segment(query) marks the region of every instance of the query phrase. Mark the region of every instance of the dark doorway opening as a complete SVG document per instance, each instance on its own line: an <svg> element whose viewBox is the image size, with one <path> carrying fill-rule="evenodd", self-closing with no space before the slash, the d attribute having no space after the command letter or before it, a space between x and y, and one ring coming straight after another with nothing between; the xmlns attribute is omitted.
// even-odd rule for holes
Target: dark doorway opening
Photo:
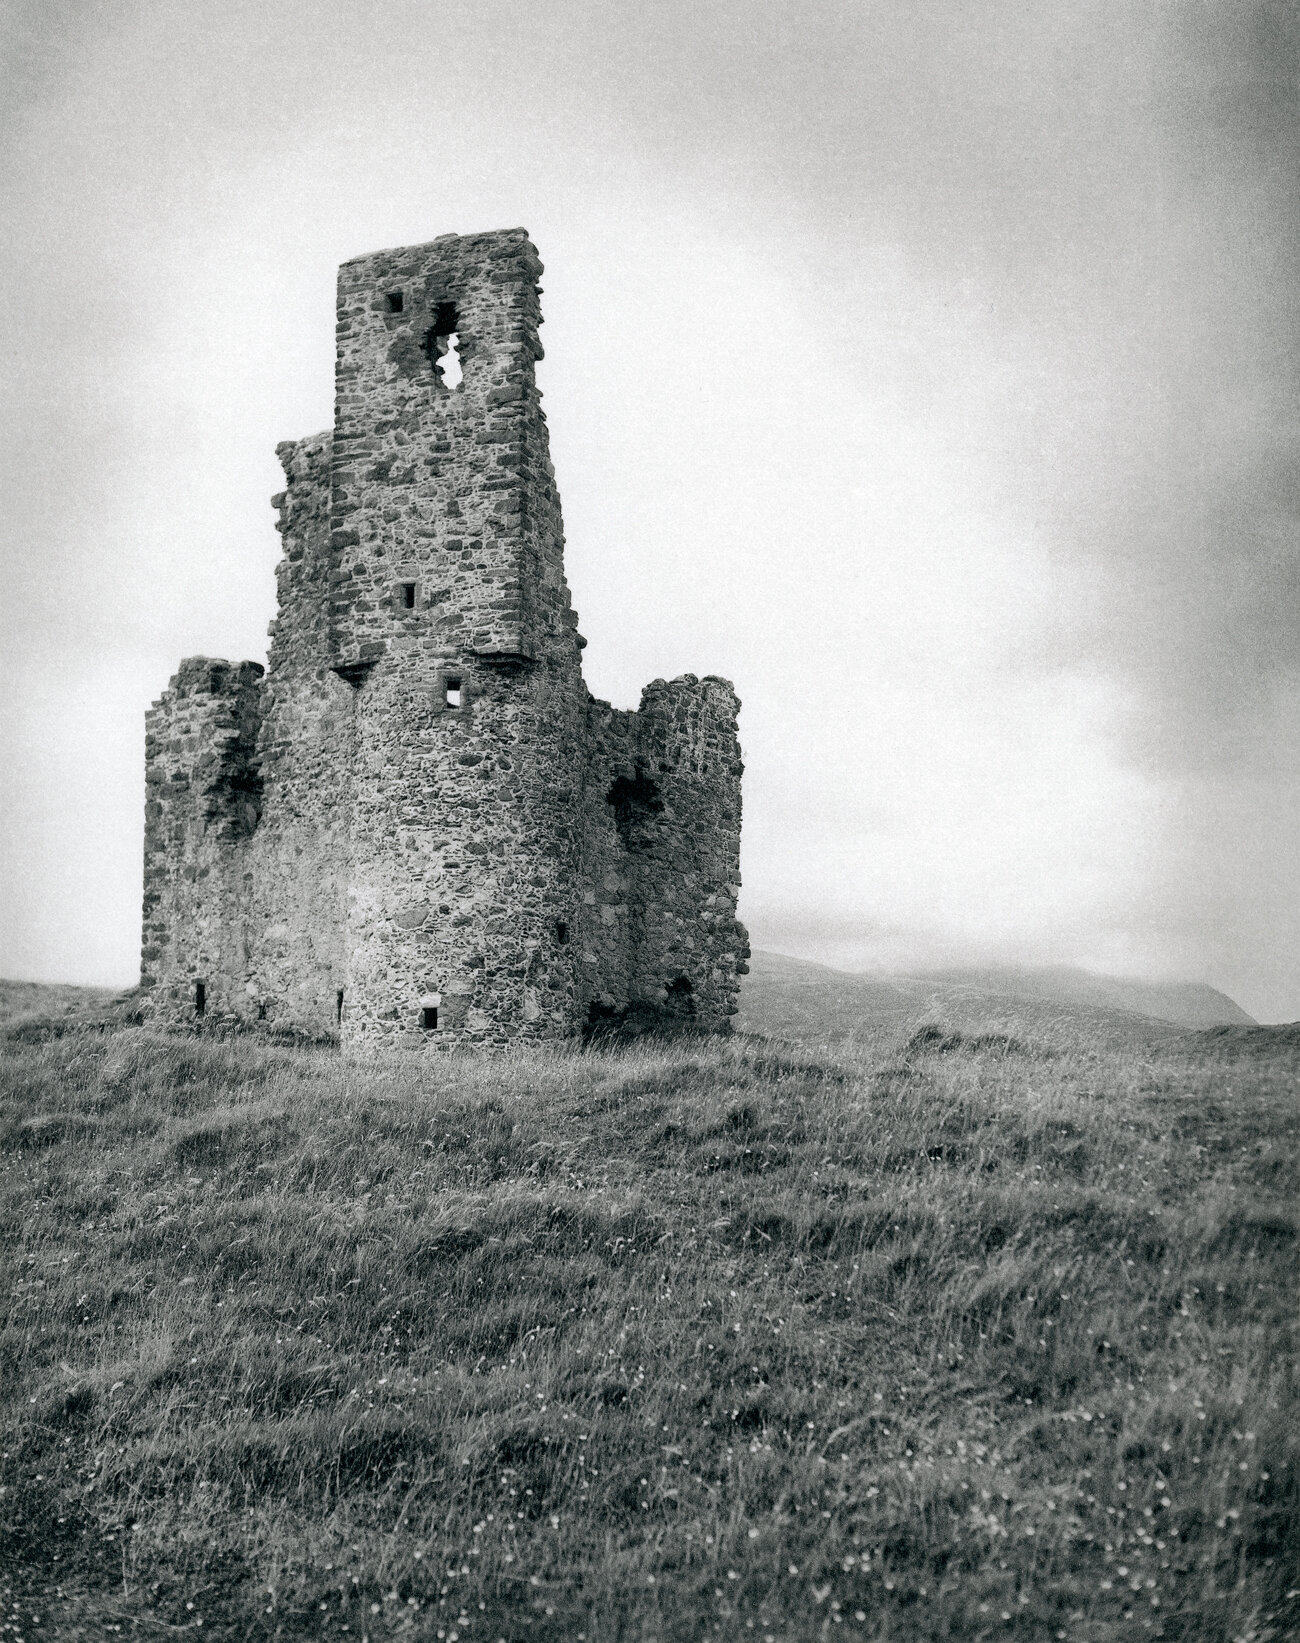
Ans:
<svg viewBox="0 0 1300 1643"><path fill-rule="evenodd" d="M593 1000L589 1005L583 1036L584 1041L588 1042L614 1036L617 1032L623 1012L619 1011L616 1007Z"/></svg>
<svg viewBox="0 0 1300 1643"><path fill-rule="evenodd" d="M438 1026L438 1011L436 1007L427 1006L422 1008L421 1015L421 1025L424 1030L435 1030Z"/></svg>
<svg viewBox="0 0 1300 1643"><path fill-rule="evenodd" d="M568 944L569 936L569 927L567 921L556 921L555 930L557 944L563 946Z"/></svg>
<svg viewBox="0 0 1300 1643"><path fill-rule="evenodd" d="M680 975L667 983L666 990L666 1005L669 1013L680 1016L693 1016L695 1012L695 1001L693 995L693 985L688 976Z"/></svg>
<svg viewBox="0 0 1300 1643"><path fill-rule="evenodd" d="M206 992L206 985L204 981L196 981L194 989L194 1010L196 1018L200 1018L205 1015L207 999Z"/></svg>

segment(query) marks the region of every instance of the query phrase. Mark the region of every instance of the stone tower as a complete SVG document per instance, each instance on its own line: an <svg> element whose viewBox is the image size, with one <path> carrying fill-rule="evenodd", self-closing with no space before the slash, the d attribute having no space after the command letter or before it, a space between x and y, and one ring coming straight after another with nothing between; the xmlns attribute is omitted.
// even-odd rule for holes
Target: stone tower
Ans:
<svg viewBox="0 0 1300 1643"><path fill-rule="evenodd" d="M339 1030L345 1047L428 1047L572 1035L603 1019L688 1017L704 1029L727 1030L748 949L736 917L741 771L732 687L716 678L655 681L634 714L592 700L581 679L581 639L564 577L562 521L534 367L540 357L537 255L523 231L502 231L374 254L346 263L339 273L334 433L279 447L288 485L277 499L284 548L268 669L191 658L148 716L143 979L159 1019L214 1015Z"/></svg>

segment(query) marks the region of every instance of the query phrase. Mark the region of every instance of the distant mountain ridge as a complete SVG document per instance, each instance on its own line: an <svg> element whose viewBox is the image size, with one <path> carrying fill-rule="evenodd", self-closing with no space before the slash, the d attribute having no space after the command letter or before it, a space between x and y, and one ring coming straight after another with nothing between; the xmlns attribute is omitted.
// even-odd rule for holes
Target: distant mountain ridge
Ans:
<svg viewBox="0 0 1300 1643"><path fill-rule="evenodd" d="M848 972L777 953L755 951L741 993L737 1026L744 1030L819 1039L839 1039L876 1024L926 1016L976 1021L991 1011L1029 1012L1031 1017L1059 1017L1062 1012L1098 1024L1127 1022L1201 1029L1224 1026L1253 1026L1252 1018L1224 994L1202 984L1133 982L1072 969L953 969L933 974L888 976Z"/></svg>
<svg viewBox="0 0 1300 1643"><path fill-rule="evenodd" d="M1038 969L1012 967L954 968L927 973L930 978L950 985L974 987L1004 996L1123 1010L1196 1029L1224 1025L1259 1025L1229 996L1203 983L1153 982L1101 975L1073 967L1057 966Z"/></svg>
<svg viewBox="0 0 1300 1643"><path fill-rule="evenodd" d="M72 1015L103 1005L120 994L120 990L72 984L35 982L0 979L0 1023L31 1014L57 1016Z"/></svg>

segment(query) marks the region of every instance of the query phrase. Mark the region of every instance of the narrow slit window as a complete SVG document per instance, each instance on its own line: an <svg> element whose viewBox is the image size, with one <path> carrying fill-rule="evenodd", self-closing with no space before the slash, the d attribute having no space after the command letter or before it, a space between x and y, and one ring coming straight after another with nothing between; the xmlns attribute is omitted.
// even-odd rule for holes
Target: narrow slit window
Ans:
<svg viewBox="0 0 1300 1643"><path fill-rule="evenodd" d="M410 610L416 607L417 584L413 582L401 583L401 600L403 608Z"/></svg>
<svg viewBox="0 0 1300 1643"><path fill-rule="evenodd" d="M460 708L463 704L461 679L457 678L448 678L445 682L445 703L448 708Z"/></svg>
<svg viewBox="0 0 1300 1643"><path fill-rule="evenodd" d="M424 1006L421 1012L421 1026L426 1031L438 1029L438 1008L431 1006Z"/></svg>
<svg viewBox="0 0 1300 1643"><path fill-rule="evenodd" d="M401 314L404 310L404 293L400 290L387 293L386 298L387 312L394 314Z"/></svg>
<svg viewBox="0 0 1300 1643"><path fill-rule="evenodd" d="M555 928L556 940L558 944L562 946L567 945L569 938L569 927L567 922L562 920L556 922Z"/></svg>
<svg viewBox="0 0 1300 1643"><path fill-rule="evenodd" d="M196 1019L204 1016L206 1009L206 984L202 981L196 981L194 991L194 1008Z"/></svg>
<svg viewBox="0 0 1300 1643"><path fill-rule="evenodd" d="M336 1023L341 1023L343 1017L344 997L344 989L338 989L336 993Z"/></svg>

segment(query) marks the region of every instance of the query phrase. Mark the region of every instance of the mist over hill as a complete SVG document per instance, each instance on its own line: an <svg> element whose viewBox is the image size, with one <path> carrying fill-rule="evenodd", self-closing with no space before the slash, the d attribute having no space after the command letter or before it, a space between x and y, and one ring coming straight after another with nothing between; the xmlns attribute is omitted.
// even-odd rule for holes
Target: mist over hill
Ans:
<svg viewBox="0 0 1300 1643"><path fill-rule="evenodd" d="M737 1026L743 1030L819 1039L846 1038L876 1023L935 1015L957 1020L985 1020L992 1009L1033 1022L1069 1017L1108 1026L1122 1023L1203 1028L1226 1025L1253 1025L1252 1018L1227 996L1201 984L1137 982L1068 968L955 970L912 976L886 976L845 972L783 954L755 951L741 994Z"/></svg>
<svg viewBox="0 0 1300 1643"><path fill-rule="evenodd" d="M1190 1027L1258 1024L1231 997L1205 984L1186 982L1153 982L1094 974L1074 967L1056 966L1039 969L1010 967L958 968L934 972L934 979L957 987L970 987L1010 997L1119 1009Z"/></svg>

